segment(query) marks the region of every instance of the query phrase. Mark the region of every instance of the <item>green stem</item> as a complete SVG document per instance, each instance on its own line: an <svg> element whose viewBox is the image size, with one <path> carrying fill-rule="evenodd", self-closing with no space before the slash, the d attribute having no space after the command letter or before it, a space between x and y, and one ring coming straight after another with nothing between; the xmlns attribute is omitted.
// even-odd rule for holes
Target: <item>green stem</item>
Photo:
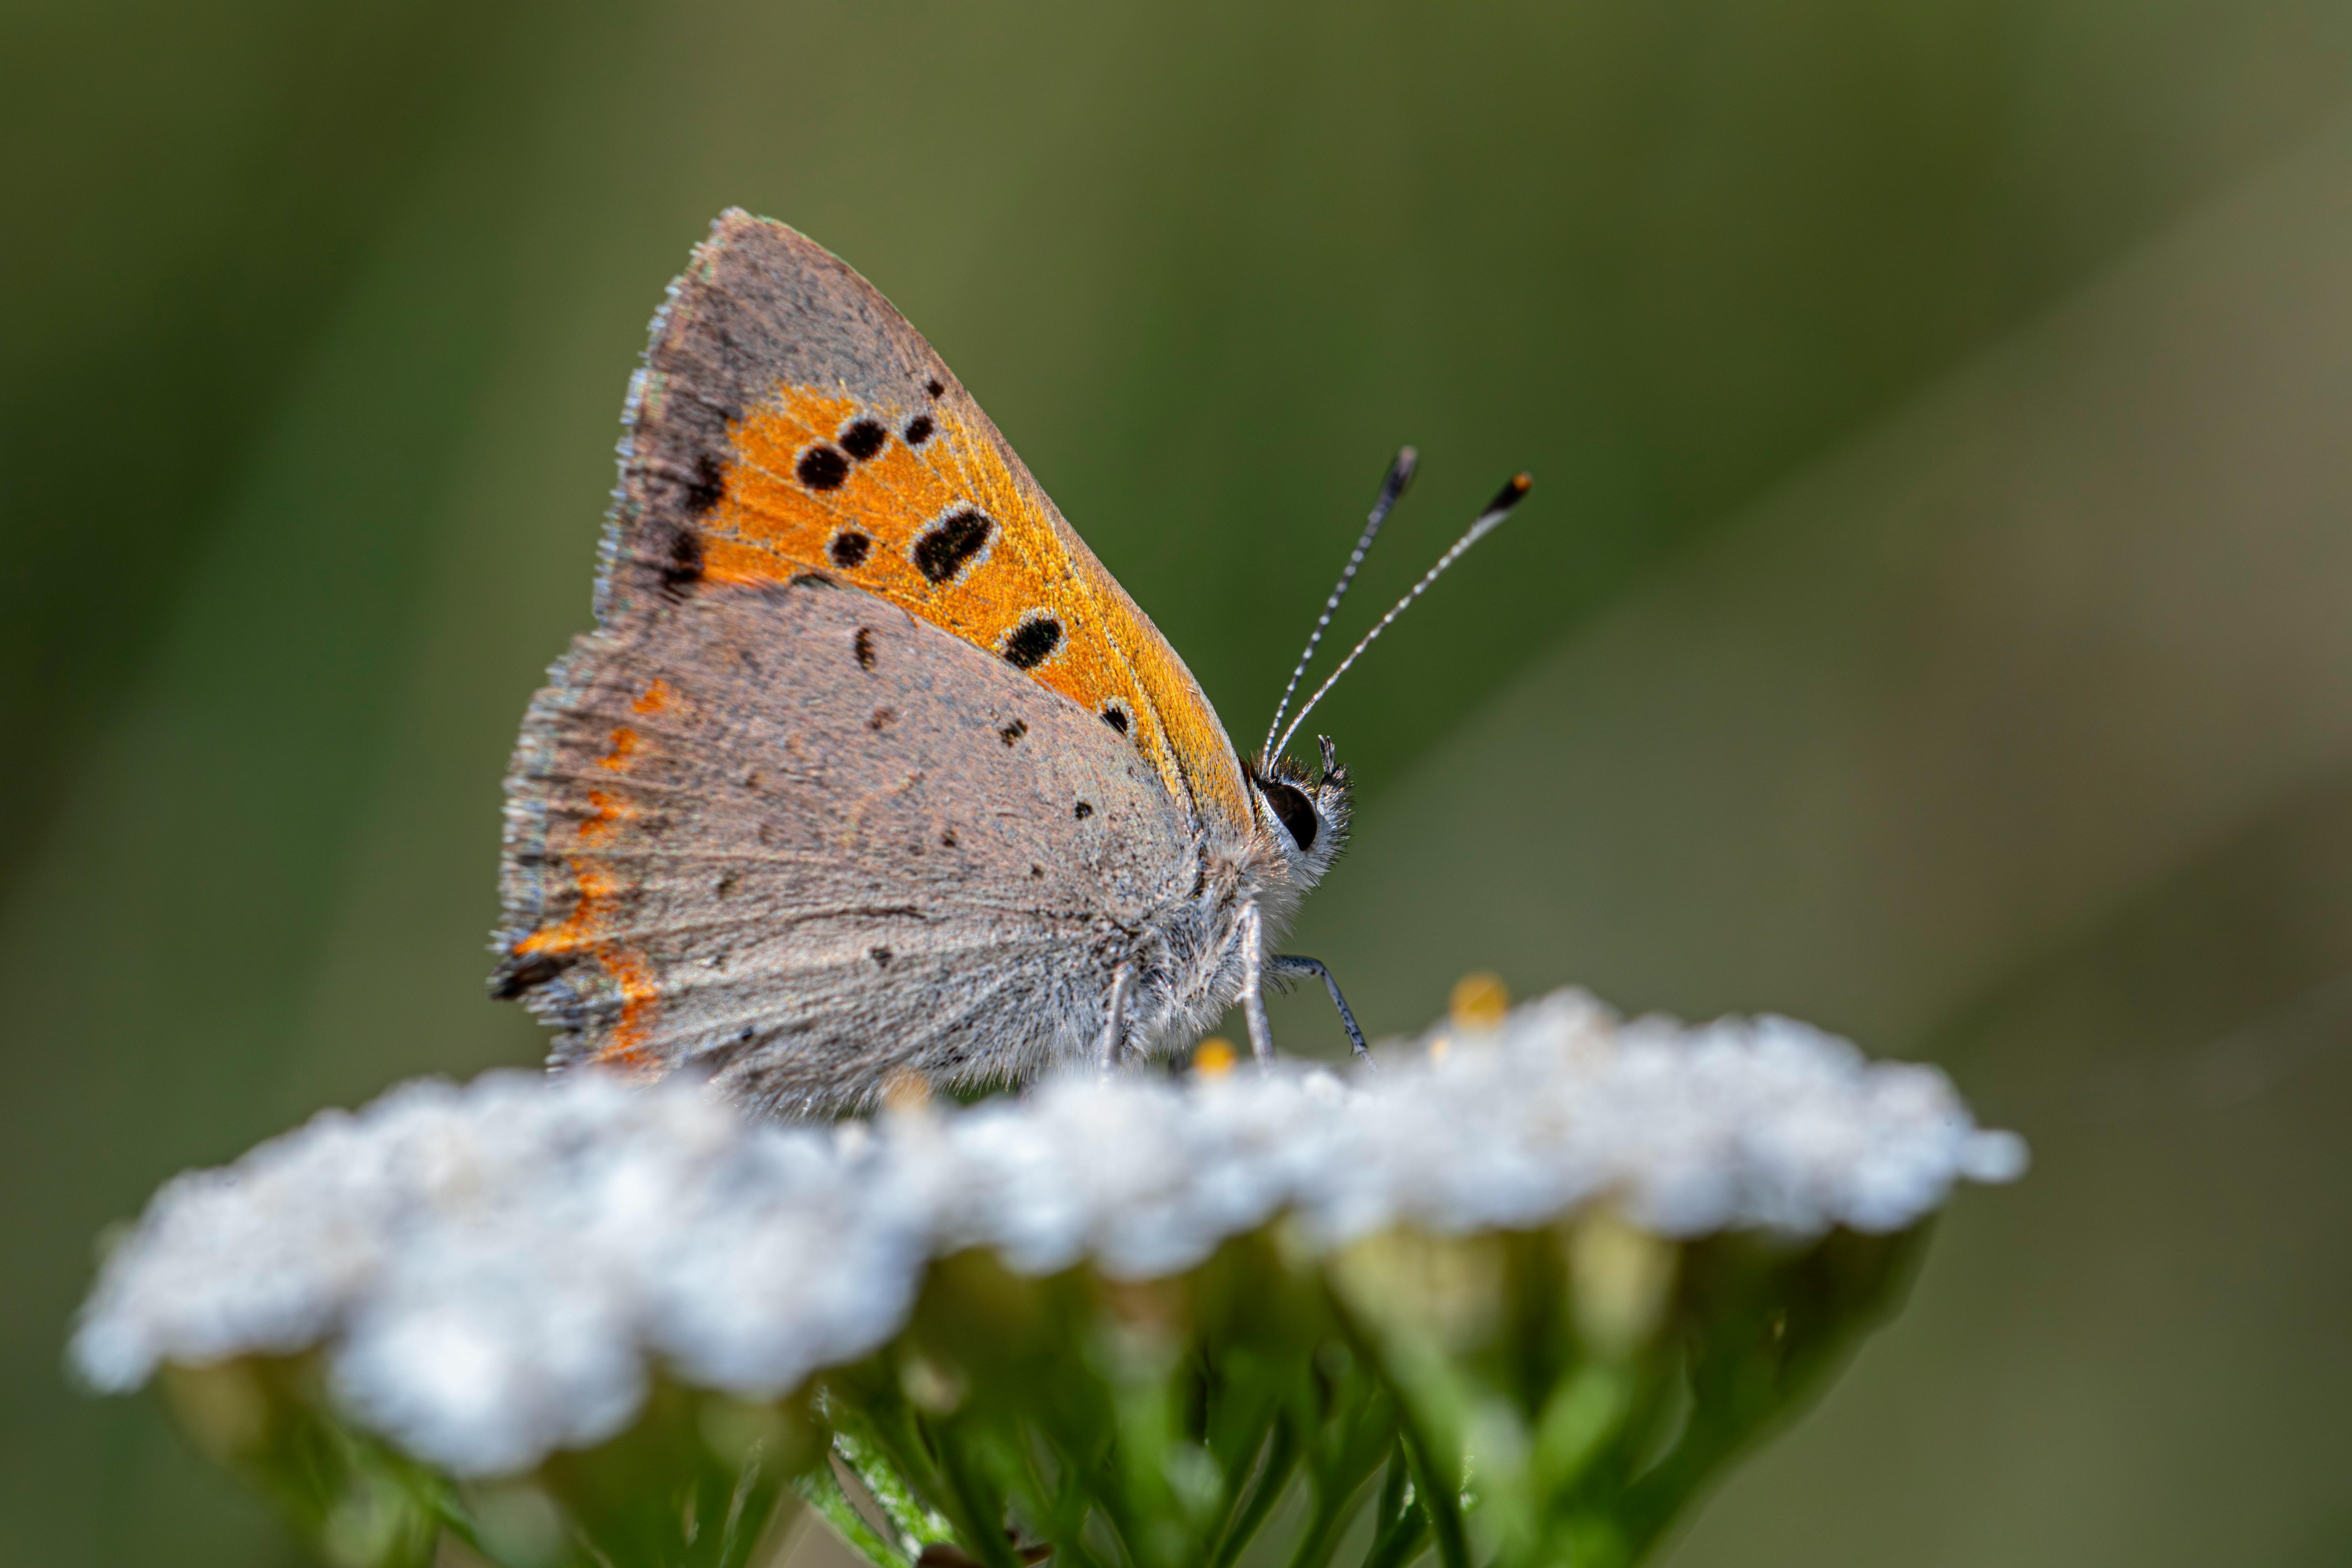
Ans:
<svg viewBox="0 0 2352 1568"><path fill-rule="evenodd" d="M1407 1490L1410 1481L1407 1459L1400 1445L1392 1445L1392 1450L1385 1474L1375 1517L1383 1531L1405 1515Z"/></svg>
<svg viewBox="0 0 2352 1568"><path fill-rule="evenodd" d="M1345 1515L1344 1498L1338 1502L1327 1502L1318 1491L1313 1514L1294 1552L1289 1568L1325 1568L1337 1546Z"/></svg>
<svg viewBox="0 0 2352 1568"><path fill-rule="evenodd" d="M1038 1462L1034 1449L1045 1443L1041 1436L1020 1445L1031 1495L1039 1500L1042 1516L1036 1522L1051 1549L1053 1568L1097 1568L1097 1560L1082 1538L1090 1506L1090 1497L1075 1467L1066 1462L1059 1467L1057 1482L1049 1484Z"/></svg>
<svg viewBox="0 0 2352 1568"><path fill-rule="evenodd" d="M1002 1498L986 1482L953 1431L936 1430L932 1434L943 1479L955 1502L951 1510L942 1499L942 1510L949 1512L967 1550L989 1568L1022 1568L1003 1531L1004 1507Z"/></svg>
<svg viewBox="0 0 2352 1568"><path fill-rule="evenodd" d="M1394 1403L1377 1384L1344 1402L1354 1409L1354 1418L1344 1420L1326 1443L1318 1444L1319 1461L1315 1468L1316 1503L1314 1516L1294 1555L1291 1568L1325 1568L1354 1511L1350 1507L1386 1451L1395 1451L1394 1425L1388 1415ZM1392 1475L1381 1488L1383 1499L1391 1490L1402 1492L1402 1481Z"/></svg>
<svg viewBox="0 0 2352 1568"><path fill-rule="evenodd" d="M1441 1563L1444 1568L1471 1568L1470 1552L1458 1492L1436 1475L1415 1424L1400 1399L1399 1404L1400 1436L1411 1469L1418 1505L1430 1522Z"/></svg>
<svg viewBox="0 0 2352 1568"><path fill-rule="evenodd" d="M1408 1507L1394 1518L1385 1522L1363 1562L1362 1568L1402 1568L1420 1548L1428 1530L1428 1514L1418 1507Z"/></svg>
<svg viewBox="0 0 2352 1568"><path fill-rule="evenodd" d="M900 1537L904 1555L916 1555L923 1544L953 1539L954 1524L938 1508L935 1500L943 1489L917 1432L893 1432L877 1419L848 1420L846 1411L834 1409L835 1451L865 1485Z"/></svg>
<svg viewBox="0 0 2352 1568"><path fill-rule="evenodd" d="M1210 1559L1210 1568L1230 1568L1257 1531L1279 1498L1300 1458L1301 1448L1293 1417L1287 1412L1278 1417L1268 1439L1264 1460L1231 1515Z"/></svg>
<svg viewBox="0 0 2352 1568"><path fill-rule="evenodd" d="M797 1478L793 1484L800 1498L821 1515L859 1554L879 1568L910 1568L909 1557L873 1530L841 1487L830 1466Z"/></svg>
<svg viewBox="0 0 2352 1568"><path fill-rule="evenodd" d="M1417 1549L1427 1530L1427 1516L1412 1500L1410 1466L1401 1442L1393 1443L1374 1512L1375 1535L1360 1568L1400 1568Z"/></svg>
<svg viewBox="0 0 2352 1568"><path fill-rule="evenodd" d="M1395 1375L1373 1337L1335 1291L1326 1291L1328 1309L1365 1365L1372 1369L1386 1386L1393 1405L1400 1444L1410 1469L1418 1508L1428 1517L1442 1568L1471 1568L1470 1550L1458 1488L1440 1481L1429 1452L1426 1434L1407 1388Z"/></svg>
<svg viewBox="0 0 2352 1568"><path fill-rule="evenodd" d="M761 1454L755 1447L739 1470L721 1526L715 1568L743 1568L758 1548L781 1498L778 1479L763 1472Z"/></svg>

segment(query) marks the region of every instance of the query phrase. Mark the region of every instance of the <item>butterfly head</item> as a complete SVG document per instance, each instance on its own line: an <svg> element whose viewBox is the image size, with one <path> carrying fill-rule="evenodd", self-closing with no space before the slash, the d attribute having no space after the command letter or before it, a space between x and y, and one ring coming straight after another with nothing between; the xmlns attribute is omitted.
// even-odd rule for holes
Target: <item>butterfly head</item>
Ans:
<svg viewBox="0 0 2352 1568"><path fill-rule="evenodd" d="M1262 831L1280 850L1294 888L1301 892L1316 885L1346 841L1350 813L1351 784L1347 769L1337 763L1332 741L1318 736L1322 771L1315 776L1286 756L1269 758L1262 752L1249 771L1254 810Z"/></svg>
<svg viewBox="0 0 2352 1568"><path fill-rule="evenodd" d="M1467 530L1354 647L1293 715L1290 703L1321 639L1384 521L1411 482L1417 467L1417 452L1407 446L1393 459L1362 531L1296 665L1268 729L1266 743L1248 771L1255 811L1261 832L1278 847L1296 890L1315 887L1345 840L1350 808L1350 780L1336 763L1330 739L1318 736L1322 767L1320 777L1311 778L1285 754L1290 738L1363 652L1458 559L1508 515L1531 487L1530 476L1521 472L1508 480Z"/></svg>

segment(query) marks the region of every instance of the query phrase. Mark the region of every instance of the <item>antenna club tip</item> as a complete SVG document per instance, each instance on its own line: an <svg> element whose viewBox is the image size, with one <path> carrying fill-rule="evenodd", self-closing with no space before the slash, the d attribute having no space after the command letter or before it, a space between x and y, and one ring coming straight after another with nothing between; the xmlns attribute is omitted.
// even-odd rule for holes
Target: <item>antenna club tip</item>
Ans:
<svg viewBox="0 0 2352 1568"><path fill-rule="evenodd" d="M1417 449L1410 445L1401 447L1393 460L1384 483L1383 504L1392 504L1410 486L1417 470L1419 457Z"/></svg>
<svg viewBox="0 0 2352 1568"><path fill-rule="evenodd" d="M1508 512L1525 497L1533 483L1529 473L1523 471L1513 476L1502 488L1489 503L1482 515L1491 519Z"/></svg>

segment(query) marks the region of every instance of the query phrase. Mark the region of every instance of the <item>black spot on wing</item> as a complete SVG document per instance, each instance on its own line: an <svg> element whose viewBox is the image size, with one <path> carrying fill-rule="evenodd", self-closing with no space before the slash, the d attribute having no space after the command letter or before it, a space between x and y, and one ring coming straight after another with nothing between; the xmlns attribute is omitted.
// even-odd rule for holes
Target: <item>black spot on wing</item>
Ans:
<svg viewBox="0 0 2352 1568"><path fill-rule="evenodd" d="M938 379L934 378L927 381L925 390L931 398L936 399L943 395L945 388L943 383Z"/></svg>
<svg viewBox="0 0 2352 1568"><path fill-rule="evenodd" d="M1051 616L1034 616L1018 625L1007 637L1003 648L1003 657L1017 668L1026 670L1034 668L1051 656L1061 644L1063 633L1059 621Z"/></svg>
<svg viewBox="0 0 2352 1568"><path fill-rule="evenodd" d="M725 493L724 466L717 456L707 450L697 454L693 467L693 476L681 488L681 499L686 510L690 517L702 517L716 507Z"/></svg>
<svg viewBox="0 0 2352 1568"><path fill-rule="evenodd" d="M881 968L887 968L894 956L892 950L887 947L877 946L869 950L869 957Z"/></svg>
<svg viewBox="0 0 2352 1568"><path fill-rule="evenodd" d="M699 534L690 528L677 528L671 534L666 562L659 572L663 590L674 595L681 595L703 576L704 570L703 549Z"/></svg>
<svg viewBox="0 0 2352 1568"><path fill-rule="evenodd" d="M887 707L879 707L874 710L867 722L867 727L871 731L879 732L887 727L897 717L895 710Z"/></svg>
<svg viewBox="0 0 2352 1568"><path fill-rule="evenodd" d="M1025 721L1016 719L999 730L1000 737L1007 747L1013 746L1028 732Z"/></svg>
<svg viewBox="0 0 2352 1568"><path fill-rule="evenodd" d="M828 545L828 554L835 565L845 570L854 569L865 562L871 551L872 540L866 532L854 529L847 529L835 535Z"/></svg>
<svg viewBox="0 0 2352 1568"><path fill-rule="evenodd" d="M848 460L840 450L829 445L821 444L811 447L803 454L796 464L795 472L801 482L814 491L828 491L837 488L845 481L849 471Z"/></svg>
<svg viewBox="0 0 2352 1568"><path fill-rule="evenodd" d="M1103 721L1116 731L1123 735L1129 733L1130 720L1126 709L1120 703L1111 702L1104 707L1099 715Z"/></svg>
<svg viewBox="0 0 2352 1568"><path fill-rule="evenodd" d="M902 438L910 448L919 447L930 437L935 428L932 419L927 415L919 415L909 421L903 429Z"/></svg>
<svg viewBox="0 0 2352 1568"><path fill-rule="evenodd" d="M881 450L887 439L887 429L878 421L869 418L861 418L845 428L837 437L841 448L853 459L862 462L869 459Z"/></svg>
<svg viewBox="0 0 2352 1568"><path fill-rule="evenodd" d="M991 521L977 510L963 507L940 520L919 536L911 553L914 565L928 581L937 585L954 580L986 546L994 529Z"/></svg>
<svg viewBox="0 0 2352 1568"><path fill-rule="evenodd" d="M1093 808L1090 803L1080 799L1076 803L1074 815L1076 820L1085 820L1093 815Z"/></svg>
<svg viewBox="0 0 2352 1568"><path fill-rule="evenodd" d="M496 970L491 978L492 995L499 1000L512 1000L555 979L579 955L575 954L536 953L511 957Z"/></svg>
<svg viewBox="0 0 2352 1568"><path fill-rule="evenodd" d="M876 660L873 636L870 628L860 627L856 634L853 644L854 656L860 668L869 669L874 668Z"/></svg>

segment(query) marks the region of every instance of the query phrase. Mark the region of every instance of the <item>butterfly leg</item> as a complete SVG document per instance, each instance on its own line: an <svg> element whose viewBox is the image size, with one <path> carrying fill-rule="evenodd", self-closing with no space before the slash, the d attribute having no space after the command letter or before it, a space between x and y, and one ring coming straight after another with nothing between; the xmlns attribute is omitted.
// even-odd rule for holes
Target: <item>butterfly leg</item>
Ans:
<svg viewBox="0 0 2352 1568"><path fill-rule="evenodd" d="M1270 961L1274 973L1278 976L1305 974L1319 978L1329 994L1349 1039L1354 1055L1369 1066L1373 1065L1365 1038L1349 1006L1328 967L1318 960L1300 955L1274 955Z"/></svg>
<svg viewBox="0 0 2352 1568"><path fill-rule="evenodd" d="M1270 1062L1274 1051L1263 998L1264 969L1263 920L1256 904L1246 905L1240 918L1240 936L1244 948L1244 984L1239 999L1244 1014L1254 1058L1262 1065Z"/></svg>
<svg viewBox="0 0 2352 1568"><path fill-rule="evenodd" d="M1131 984L1131 966L1122 962L1115 969L1108 1008L1108 1016L1098 1051L1100 1069L1107 1074L1118 1068L1122 1054L1127 1025L1128 1004Z"/></svg>

